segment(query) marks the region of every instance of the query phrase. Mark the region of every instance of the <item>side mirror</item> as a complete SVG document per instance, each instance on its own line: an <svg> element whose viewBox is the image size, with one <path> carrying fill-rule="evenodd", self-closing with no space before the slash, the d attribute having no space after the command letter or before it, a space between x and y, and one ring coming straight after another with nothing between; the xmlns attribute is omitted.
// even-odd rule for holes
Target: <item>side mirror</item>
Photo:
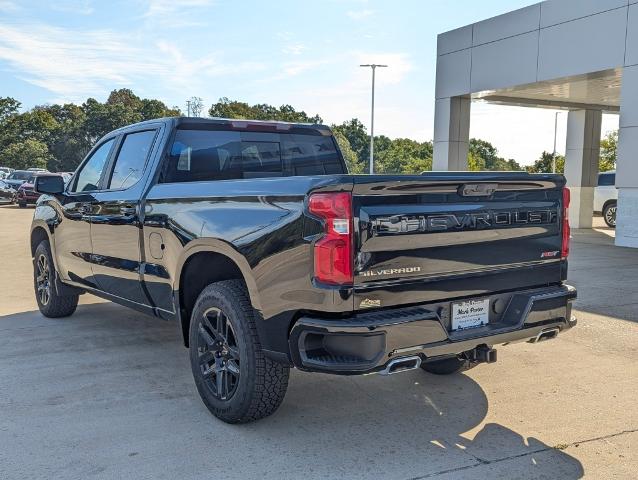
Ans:
<svg viewBox="0 0 638 480"><path fill-rule="evenodd" d="M64 192L65 186L62 176L58 175L38 175L36 178L34 188L37 193L46 194L60 194Z"/></svg>

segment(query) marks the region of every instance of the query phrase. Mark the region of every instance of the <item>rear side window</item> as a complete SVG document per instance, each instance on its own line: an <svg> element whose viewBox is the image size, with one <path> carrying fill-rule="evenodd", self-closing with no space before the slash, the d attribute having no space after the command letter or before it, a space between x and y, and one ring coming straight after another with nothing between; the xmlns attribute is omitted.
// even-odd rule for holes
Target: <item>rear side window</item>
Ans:
<svg viewBox="0 0 638 480"><path fill-rule="evenodd" d="M176 133L170 152L168 163L163 182L185 182L289 176L296 175L318 175L347 173L331 136L315 135L203 130L191 130L179 129Z"/></svg>
<svg viewBox="0 0 638 480"><path fill-rule="evenodd" d="M125 189L135 184L142 176L145 164L148 157L156 134L156 130L151 130L128 134L125 136L115 162L114 168L107 188L112 189Z"/></svg>
<svg viewBox="0 0 638 480"><path fill-rule="evenodd" d="M615 173L601 173L603 174L599 174L598 181L598 186L614 186L615 184Z"/></svg>

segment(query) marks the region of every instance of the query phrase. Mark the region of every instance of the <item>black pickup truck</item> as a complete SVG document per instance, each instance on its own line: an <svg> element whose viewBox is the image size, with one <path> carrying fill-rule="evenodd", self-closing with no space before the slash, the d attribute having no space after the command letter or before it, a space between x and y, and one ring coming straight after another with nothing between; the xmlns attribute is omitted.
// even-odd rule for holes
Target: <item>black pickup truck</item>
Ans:
<svg viewBox="0 0 638 480"><path fill-rule="evenodd" d="M88 292L178 324L190 354L192 370L199 393L212 413L226 422L246 422L264 417L276 411L286 392L290 368L334 374L389 374L420 368L435 374L450 374L497 358L493 346L522 341L536 342L552 338L576 324L570 312L576 291L566 284L569 231L567 212L570 194L561 175L490 172L434 172L421 175L349 175L331 131L325 126L213 119L170 118L131 125L108 134L95 145L66 187L59 176L38 175L36 189L42 195L35 211L30 240L34 263L34 283L38 305L44 316L57 317L73 314L80 294Z"/></svg>

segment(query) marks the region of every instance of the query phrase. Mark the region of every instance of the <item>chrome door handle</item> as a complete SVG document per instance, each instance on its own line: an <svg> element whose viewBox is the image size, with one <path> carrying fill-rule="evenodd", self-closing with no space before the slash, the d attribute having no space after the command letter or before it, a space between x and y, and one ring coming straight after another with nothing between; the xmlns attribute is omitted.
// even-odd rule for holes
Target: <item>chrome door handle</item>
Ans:
<svg viewBox="0 0 638 480"><path fill-rule="evenodd" d="M82 204L78 207L78 211L82 214L85 215L91 213L92 209L90 204Z"/></svg>
<svg viewBox="0 0 638 480"><path fill-rule="evenodd" d="M137 210L136 207L132 206L121 206L120 209L120 213L124 215L135 215Z"/></svg>

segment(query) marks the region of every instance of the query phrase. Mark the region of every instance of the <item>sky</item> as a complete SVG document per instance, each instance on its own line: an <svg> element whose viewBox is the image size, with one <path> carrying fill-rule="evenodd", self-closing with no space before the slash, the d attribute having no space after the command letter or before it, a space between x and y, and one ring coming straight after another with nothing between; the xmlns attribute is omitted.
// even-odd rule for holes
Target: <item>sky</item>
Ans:
<svg viewBox="0 0 638 480"><path fill-rule="evenodd" d="M330 0L315 2L279 0L131 0L127 1L69 0L0 0L0 96L11 96L22 102L23 110L41 104L65 102L83 103L90 96L103 102L114 88L130 88L140 97L158 99L186 110L185 101L192 96L202 97L206 108L222 97L252 103L289 104L312 115L319 114L326 123L338 123L357 117L370 127L370 70L358 67L364 63L386 63L390 67L377 70L375 113L375 133L424 141L433 137L436 48L437 34L534 3L529 0ZM554 138L554 111L473 103L471 135L492 142L504 158L513 158L524 164L532 163L543 150L552 151ZM559 119L558 152L564 152L567 114L563 113ZM604 116L603 133L618 127L617 115Z"/></svg>

